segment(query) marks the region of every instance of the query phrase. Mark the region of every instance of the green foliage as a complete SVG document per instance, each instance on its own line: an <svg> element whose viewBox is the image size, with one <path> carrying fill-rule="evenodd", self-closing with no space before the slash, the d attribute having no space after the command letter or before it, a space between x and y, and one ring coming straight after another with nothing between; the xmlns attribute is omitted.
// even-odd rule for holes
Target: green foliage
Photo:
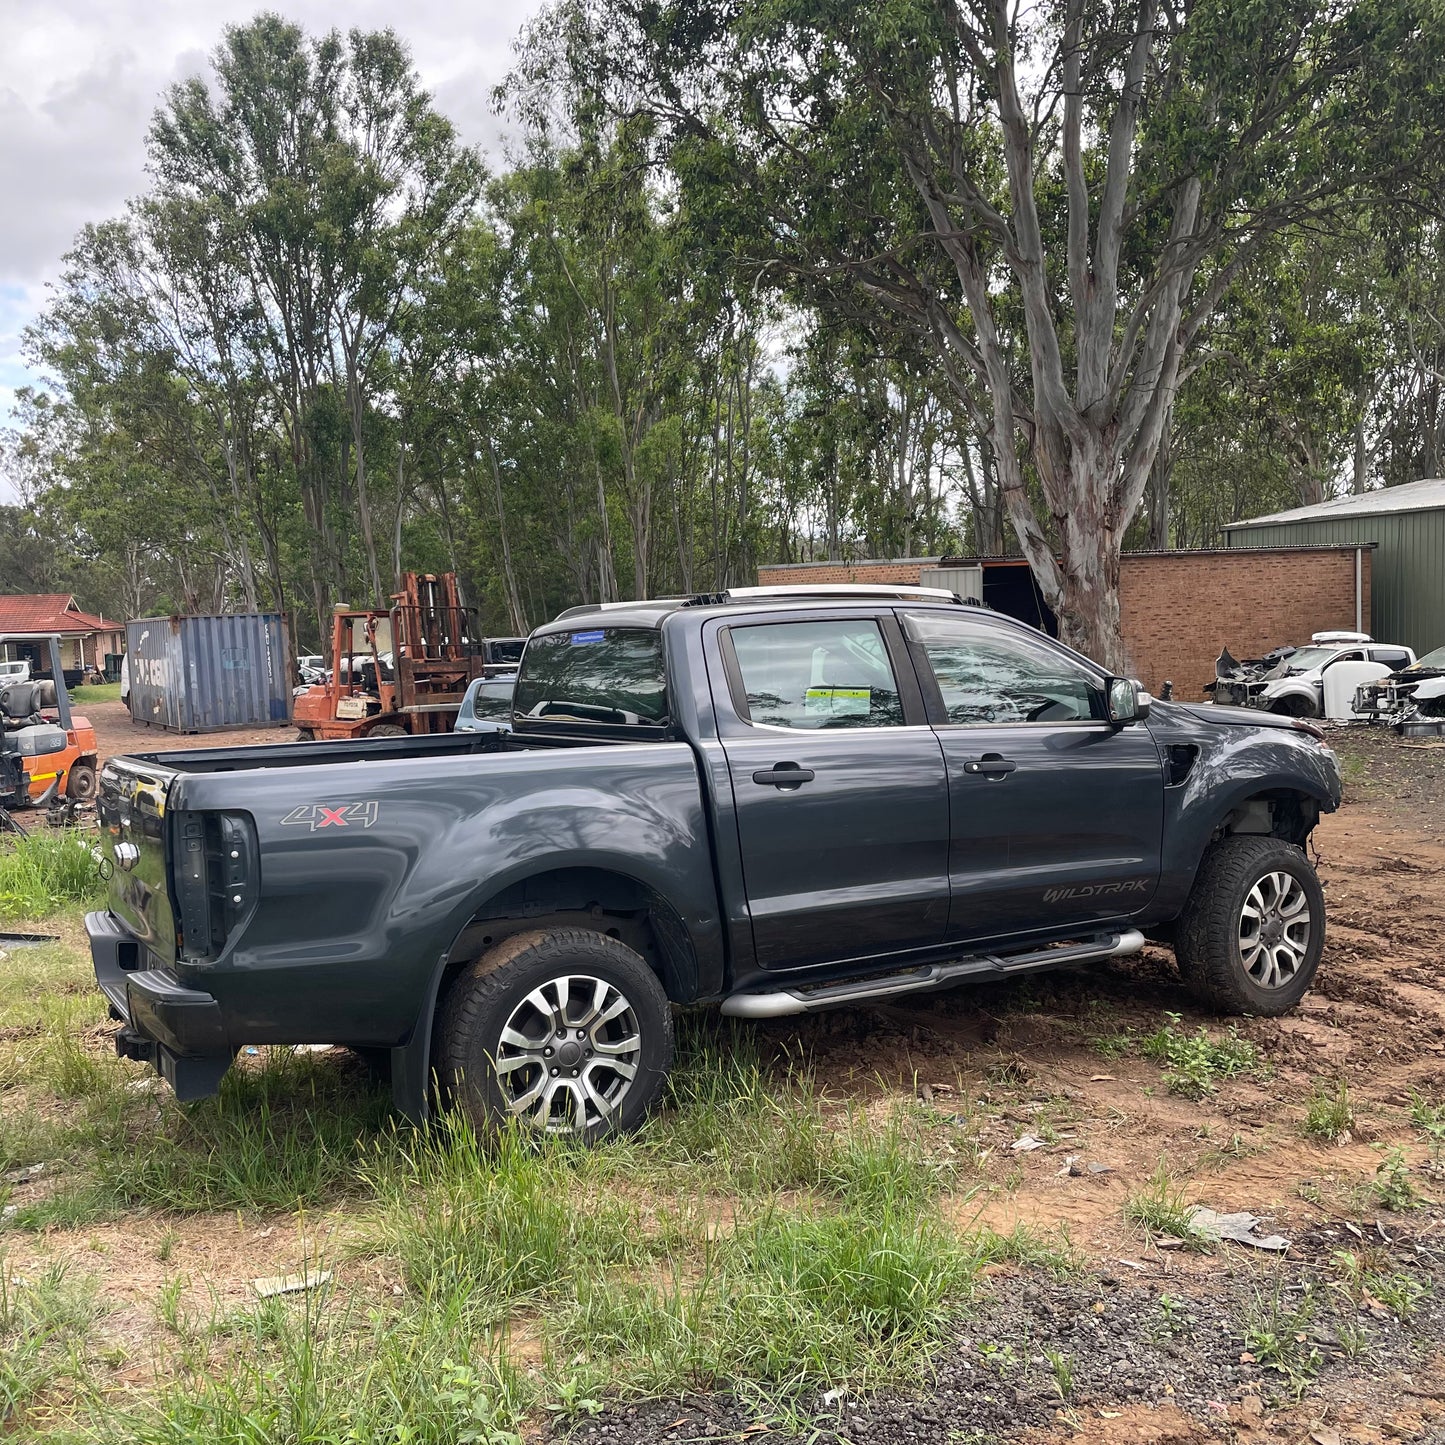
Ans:
<svg viewBox="0 0 1445 1445"><path fill-rule="evenodd" d="M1338 1140L1353 1129L1355 1121L1347 1080L1342 1077L1333 1088L1317 1087L1311 1095L1303 1125L1304 1132L1310 1136L1331 1141Z"/></svg>
<svg viewBox="0 0 1445 1445"><path fill-rule="evenodd" d="M0 834L0 923L44 919L69 902L98 902L103 892L96 859L92 856L93 839L82 832L41 828L22 837Z"/></svg>
<svg viewBox="0 0 1445 1445"><path fill-rule="evenodd" d="M1209 1238L1194 1228L1190 1220L1183 1187L1176 1185L1165 1161L1161 1160L1144 1187L1129 1194L1124 1204L1124 1216L1127 1221L1138 1224L1151 1234L1179 1240L1185 1249L1198 1252L1209 1252L1212 1247Z"/></svg>
<svg viewBox="0 0 1445 1445"><path fill-rule="evenodd" d="M86 1333L100 1311L91 1285L72 1276L63 1264L53 1264L20 1274L6 1254L0 1252L0 1422L9 1427L24 1423L26 1409L56 1378L81 1371L77 1353L83 1349Z"/></svg>
<svg viewBox="0 0 1445 1445"><path fill-rule="evenodd" d="M1373 1195L1380 1205L1388 1210L1401 1212L1420 1208L1426 1201L1410 1176L1411 1172L1402 1150L1397 1147L1390 1149L1378 1167L1371 1187Z"/></svg>
<svg viewBox="0 0 1445 1445"><path fill-rule="evenodd" d="M1179 1031L1180 1014L1167 1014L1169 1022L1153 1033L1140 1038L1139 1047L1144 1056L1165 1065L1165 1083L1170 1092L1195 1100L1215 1092L1217 1080L1253 1071L1260 1065L1255 1045L1240 1037L1232 1024L1223 1040L1213 1040L1202 1024L1192 1035Z"/></svg>
<svg viewBox="0 0 1445 1445"><path fill-rule="evenodd" d="M1311 1338L1310 1327L1318 1308L1313 1286L1306 1286L1293 1293L1277 1281L1271 1292L1257 1291L1244 1317L1244 1340L1247 1349L1263 1367L1284 1377L1293 1393L1298 1397L1324 1364L1324 1354Z"/></svg>

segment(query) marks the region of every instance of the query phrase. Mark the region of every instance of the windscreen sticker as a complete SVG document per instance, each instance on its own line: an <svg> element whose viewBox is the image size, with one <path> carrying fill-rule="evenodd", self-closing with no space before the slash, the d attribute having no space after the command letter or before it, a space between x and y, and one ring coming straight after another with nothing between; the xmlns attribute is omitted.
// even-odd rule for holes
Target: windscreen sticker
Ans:
<svg viewBox="0 0 1445 1445"><path fill-rule="evenodd" d="M837 716L867 716L871 708L871 687L844 687L820 686L808 688L805 694L805 713L814 715Z"/></svg>
<svg viewBox="0 0 1445 1445"><path fill-rule="evenodd" d="M379 804L375 799L367 801L339 803L333 805L309 804L298 806L279 821L284 826L303 826L314 832L326 828L344 828L354 826L369 828L378 820Z"/></svg>
<svg viewBox="0 0 1445 1445"><path fill-rule="evenodd" d="M577 632L570 634L572 646L603 642L606 633L602 630L592 630L594 631Z"/></svg>

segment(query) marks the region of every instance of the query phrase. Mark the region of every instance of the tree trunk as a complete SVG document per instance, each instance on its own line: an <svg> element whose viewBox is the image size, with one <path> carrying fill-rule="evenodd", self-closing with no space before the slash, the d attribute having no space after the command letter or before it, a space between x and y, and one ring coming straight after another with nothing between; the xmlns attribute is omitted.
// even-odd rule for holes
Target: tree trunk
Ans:
<svg viewBox="0 0 1445 1445"><path fill-rule="evenodd" d="M1148 545L1151 550L1160 551L1168 550L1170 546L1170 523L1172 455L1172 427L1165 426L1150 475L1148 494L1149 524Z"/></svg>
<svg viewBox="0 0 1445 1445"><path fill-rule="evenodd" d="M530 631L518 589L513 564L505 512L502 480L490 431L487 438L487 447L493 481L499 540L503 563L504 590L509 612L510 625L517 634L524 635Z"/></svg>
<svg viewBox="0 0 1445 1445"><path fill-rule="evenodd" d="M1057 601L1049 599L1055 611L1061 640L1116 673L1127 673L1129 665L1121 633L1121 613L1118 589L1120 563L1119 542L1109 515L1108 497L1115 480L1112 468L1099 468L1090 476L1079 478L1074 509L1060 521L1061 569L1065 584Z"/></svg>

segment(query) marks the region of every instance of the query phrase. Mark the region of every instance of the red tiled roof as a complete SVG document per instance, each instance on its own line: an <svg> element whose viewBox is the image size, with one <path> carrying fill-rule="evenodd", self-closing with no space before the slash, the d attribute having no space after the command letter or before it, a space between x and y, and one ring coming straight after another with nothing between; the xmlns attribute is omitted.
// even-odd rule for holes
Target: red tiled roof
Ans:
<svg viewBox="0 0 1445 1445"><path fill-rule="evenodd" d="M101 631L120 631L124 624L119 620L107 621L78 609L71 594L42 594L38 595L0 595L0 632L58 633L64 635L83 635Z"/></svg>

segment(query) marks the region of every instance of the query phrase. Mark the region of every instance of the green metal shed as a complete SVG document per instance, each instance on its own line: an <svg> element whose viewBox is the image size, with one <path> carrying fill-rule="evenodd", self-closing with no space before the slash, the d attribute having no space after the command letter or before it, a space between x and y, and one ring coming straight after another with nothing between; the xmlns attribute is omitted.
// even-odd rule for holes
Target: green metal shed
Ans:
<svg viewBox="0 0 1445 1445"><path fill-rule="evenodd" d="M1418 655L1445 644L1445 479L1434 478L1359 494L1352 494L1314 505L1235 523L1224 528L1230 547L1265 547L1334 544L1374 544L1371 566L1371 631L1377 639L1411 646Z"/></svg>

